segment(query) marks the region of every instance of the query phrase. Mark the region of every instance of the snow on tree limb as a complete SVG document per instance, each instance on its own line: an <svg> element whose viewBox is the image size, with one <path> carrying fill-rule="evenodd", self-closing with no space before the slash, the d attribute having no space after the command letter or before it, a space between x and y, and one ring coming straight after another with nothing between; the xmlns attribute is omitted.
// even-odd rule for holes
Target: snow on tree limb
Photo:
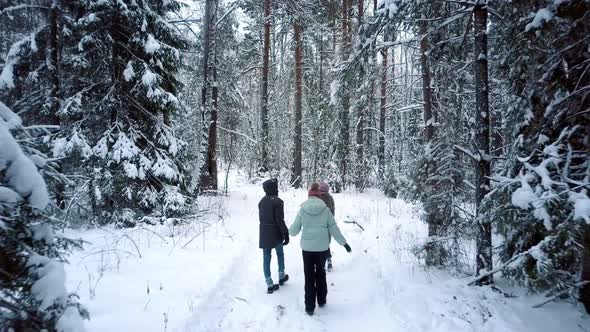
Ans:
<svg viewBox="0 0 590 332"><path fill-rule="evenodd" d="M20 118L16 115L0 101L0 116L3 121L0 121L0 141L2 144L0 147L0 171L5 171L8 185L17 192L25 199L27 199L31 206L38 209L43 209L49 203L49 195L44 181L32 160L25 155L22 149L9 131L10 128L16 124L20 125Z"/></svg>
<svg viewBox="0 0 590 332"><path fill-rule="evenodd" d="M462 147L458 145L453 145L454 149L463 153L471 158L475 161L479 161L480 159L480 157L476 155L471 151L467 148Z"/></svg>

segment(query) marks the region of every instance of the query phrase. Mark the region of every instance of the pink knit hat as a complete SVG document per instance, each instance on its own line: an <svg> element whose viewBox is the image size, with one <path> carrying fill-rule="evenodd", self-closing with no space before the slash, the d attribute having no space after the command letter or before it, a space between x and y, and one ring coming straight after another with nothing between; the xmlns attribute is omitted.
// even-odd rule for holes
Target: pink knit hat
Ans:
<svg viewBox="0 0 590 332"><path fill-rule="evenodd" d="M330 187L327 183L323 182L322 181L319 185L319 188L320 192L324 193L328 193L330 191Z"/></svg>

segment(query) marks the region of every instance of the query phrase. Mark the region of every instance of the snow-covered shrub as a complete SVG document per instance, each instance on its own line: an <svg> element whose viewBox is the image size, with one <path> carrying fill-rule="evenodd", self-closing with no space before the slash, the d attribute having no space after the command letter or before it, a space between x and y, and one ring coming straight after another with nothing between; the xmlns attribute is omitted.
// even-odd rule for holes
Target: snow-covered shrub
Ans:
<svg viewBox="0 0 590 332"><path fill-rule="evenodd" d="M63 265L63 254L77 243L54 235L52 221L43 213L50 200L45 182L33 160L41 157L27 155L10 130L18 132L21 125L21 119L0 102L0 265L0 326L6 331L83 331L82 319L88 317L88 312L78 303L76 294L68 294L65 288L65 273Z"/></svg>

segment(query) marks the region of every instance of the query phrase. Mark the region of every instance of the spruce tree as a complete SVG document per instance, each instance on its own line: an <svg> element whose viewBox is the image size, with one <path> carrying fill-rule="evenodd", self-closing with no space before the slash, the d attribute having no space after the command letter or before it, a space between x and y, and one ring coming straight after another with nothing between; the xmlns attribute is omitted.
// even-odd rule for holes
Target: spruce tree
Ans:
<svg viewBox="0 0 590 332"><path fill-rule="evenodd" d="M573 294L580 285L578 277L581 270L584 281L590 279L590 268L583 268L583 257L587 257L590 246L588 239L590 164L589 146L590 126L588 90L590 79L588 75L588 49L590 41L581 31L590 31L590 5L584 1L561 2L541 1L534 3L518 3L500 12L507 22L496 22L498 48L503 47L508 49L495 65L496 74L505 80L509 98L505 108L507 122L512 124L511 148L500 174L495 177L495 189L489 203L491 215L505 230L507 237L502 246L501 258L504 264L504 275L520 282L535 291L547 291L549 295ZM589 288L584 285L581 298L586 303L590 303Z"/></svg>
<svg viewBox="0 0 590 332"><path fill-rule="evenodd" d="M82 319L88 317L87 311L78 303L76 294L68 294L65 288L64 256L73 247L80 244L55 234L56 224L47 214L51 200L44 178L39 169L46 168L48 164L44 156L31 146L20 144L22 138L26 142L31 142L31 132L23 130L22 119L0 102L0 169L0 242L2 246L0 253L0 324L6 331L70 331L74 332L83 330Z"/></svg>
<svg viewBox="0 0 590 332"><path fill-rule="evenodd" d="M166 22L166 14L180 9L179 2L141 1L90 1L71 6L81 16L72 27L72 53L67 63L71 71L87 74L82 77L75 76L76 84L72 84L68 95L77 100L76 109L67 113L77 135L91 148L92 152L87 158L88 172L92 178L91 193L94 207L103 222L116 221L129 222L133 216L157 212L164 214L184 211L187 201L183 189L184 174L179 159L179 152L183 147L183 142L177 139L171 119L174 114L182 110L178 96L179 82L177 77L182 49L187 45L176 29ZM62 137L64 142L71 142L75 137Z"/></svg>

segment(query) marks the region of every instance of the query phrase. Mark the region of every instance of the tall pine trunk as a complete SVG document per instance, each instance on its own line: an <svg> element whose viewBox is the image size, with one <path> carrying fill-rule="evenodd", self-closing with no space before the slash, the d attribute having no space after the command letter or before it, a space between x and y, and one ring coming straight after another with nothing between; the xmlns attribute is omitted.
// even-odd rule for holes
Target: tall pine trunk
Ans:
<svg viewBox="0 0 590 332"><path fill-rule="evenodd" d="M50 88L47 96L48 114L51 124L60 126L60 118L58 114L60 107L60 95L61 91L60 76L60 59L59 61L60 42L59 29L61 6L60 0L53 0L49 9L48 19L49 33L47 43L47 49L46 62L48 70L48 79L50 84ZM60 209L64 209L66 205L65 190L65 185L62 180L57 180L54 190L55 190L56 204ZM58 166L58 172L62 168Z"/></svg>
<svg viewBox="0 0 590 332"><path fill-rule="evenodd" d="M420 23L421 42L420 40L420 57L422 73L422 89L424 108L423 106L423 111L425 130L424 135L425 141L425 145L429 145L434 137L432 98L431 79L431 73L428 52L429 52L427 24L424 21Z"/></svg>
<svg viewBox="0 0 590 332"><path fill-rule="evenodd" d="M110 121L112 126L119 120L118 107L122 104L121 95L123 94L121 85L123 70L122 62L123 52L122 47L127 44L124 36L121 32L122 27L120 11L121 12L120 3L117 3L114 7L114 12L111 19L109 29L110 38L112 39L111 45L111 84L114 88L114 97L115 105L110 107ZM102 194L105 205L104 209L110 214L114 213L115 207L116 206L115 191L121 189L119 184L115 183L114 178L113 183L113 190ZM116 168L114 164L110 164L108 168L112 173L116 174Z"/></svg>
<svg viewBox="0 0 590 332"><path fill-rule="evenodd" d="M376 38L371 41L370 55L373 57L373 62L370 68L370 91L368 105L366 112L366 125L364 127L371 130L366 130L364 142L365 148L365 153L369 156L378 156L379 153L378 148L378 141L376 146L373 136L374 132L373 128L378 128L378 111L377 113L378 105L378 94L377 90L379 89L377 82L380 73L377 65L378 61L379 53L376 48L377 39ZM373 16L377 15L377 1L373 0ZM379 169L378 170L378 177L380 176Z"/></svg>
<svg viewBox="0 0 590 332"><path fill-rule="evenodd" d="M217 0L206 0L205 6L204 51L203 68L204 78L202 96L202 101L204 112L207 135L207 144L205 160L201 174L201 191L214 192L218 190L217 167L216 155L217 135L218 105L217 98L218 97L216 79L215 48L216 50L216 30Z"/></svg>
<svg viewBox="0 0 590 332"><path fill-rule="evenodd" d="M339 180L336 184L335 189L338 193L346 187L347 169L348 165L347 160L349 153L349 145L350 141L349 124L350 92L348 78L341 78L341 108L339 116L340 132L339 141L337 145L337 153L339 165ZM341 50L341 61L345 62L348 58L351 46L351 14L352 0L342 0L341 15L341 33L342 37Z"/></svg>
<svg viewBox="0 0 590 332"><path fill-rule="evenodd" d="M432 74L430 65L429 50L428 28L425 19L420 24L421 41L420 42L420 56L422 75L422 90L424 107L423 110L423 119L425 128L424 133L424 141L427 170L426 179L431 193L436 193L436 182L430 179L436 171L436 161L433 157L433 150L435 131L434 122L433 93L431 83ZM439 208L436 202L432 202L432 197L428 196L424 202L424 207L426 214L426 220L428 224L428 234L429 238L433 238L439 235L440 221ZM440 243L434 241L426 246L426 265L431 266L436 266L443 265L446 257L445 251Z"/></svg>
<svg viewBox="0 0 590 332"><path fill-rule="evenodd" d="M490 182L490 161L489 134L490 123L488 97L488 82L487 39L486 29L487 23L487 2L479 1L474 10L475 69L475 93L476 101L475 128L475 135L474 140L477 146L479 158L476 169L476 199L477 221L478 228L476 250L476 275L492 270L492 255L491 224L483 219L482 210L482 202L485 196L489 192ZM489 284L493 284L493 277L489 276L480 280L479 285Z"/></svg>
<svg viewBox="0 0 590 332"><path fill-rule="evenodd" d="M268 151L269 121L268 98L269 65L270 47L270 40L271 26L270 22L271 18L271 0L264 0L264 14L263 51L262 81L261 102L261 127L262 131L261 136L261 165L260 170L264 172L269 170Z"/></svg>
<svg viewBox="0 0 590 332"><path fill-rule="evenodd" d="M380 102L379 125L379 129L380 133L379 138L378 159L379 165L379 176L383 179L385 172L385 132L386 122L387 88L388 49L384 47L381 51L382 59L383 57L382 64L381 80L380 91Z"/></svg>
<svg viewBox="0 0 590 332"><path fill-rule="evenodd" d="M361 102L357 110L356 139L356 170L355 179L356 177L355 185L357 190L362 191L364 188L366 180L366 168L364 140L365 140L364 133L366 125L366 117L367 109L361 100ZM364 0L358 0L358 27L359 31L362 31L363 22L364 4ZM364 65L361 65L360 76L366 78L368 72ZM357 87L362 87L364 79L357 83Z"/></svg>
<svg viewBox="0 0 590 332"><path fill-rule="evenodd" d="M294 146L293 154L292 177L291 181L294 188L300 188L302 181L302 82L303 78L302 57L302 40L303 26L299 20L295 20L294 27L295 49L295 111Z"/></svg>

